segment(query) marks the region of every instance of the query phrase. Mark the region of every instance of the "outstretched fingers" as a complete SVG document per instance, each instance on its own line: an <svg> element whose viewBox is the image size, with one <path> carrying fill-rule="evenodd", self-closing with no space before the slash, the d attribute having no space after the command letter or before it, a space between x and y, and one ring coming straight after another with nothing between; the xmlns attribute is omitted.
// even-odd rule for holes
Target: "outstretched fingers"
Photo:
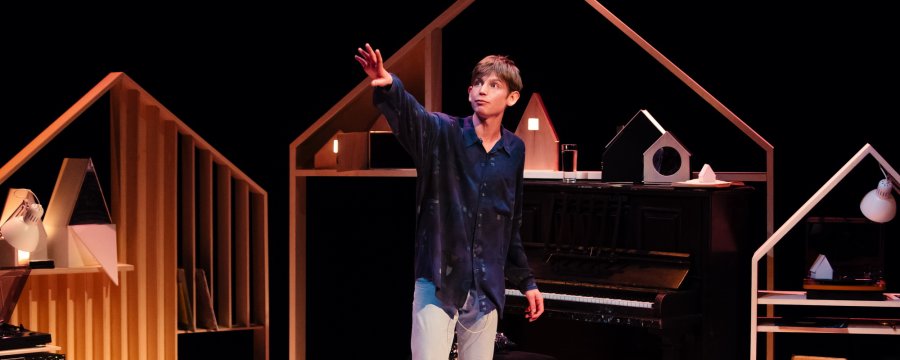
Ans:
<svg viewBox="0 0 900 360"><path fill-rule="evenodd" d="M365 45L365 49L361 48L357 49L359 54L354 57L364 68L373 70L377 71L383 63L382 57L380 51L372 48L370 44L366 43Z"/></svg>
<svg viewBox="0 0 900 360"><path fill-rule="evenodd" d="M376 62L376 66L379 67L383 66L383 61L382 56L380 50L375 50Z"/></svg>
<svg viewBox="0 0 900 360"><path fill-rule="evenodd" d="M380 50L373 49L369 43L366 43L364 48L357 48L358 53L355 57L356 61L359 62L366 75L372 80L371 85L381 87L389 85L392 83L392 79L390 75L383 66L383 59Z"/></svg>

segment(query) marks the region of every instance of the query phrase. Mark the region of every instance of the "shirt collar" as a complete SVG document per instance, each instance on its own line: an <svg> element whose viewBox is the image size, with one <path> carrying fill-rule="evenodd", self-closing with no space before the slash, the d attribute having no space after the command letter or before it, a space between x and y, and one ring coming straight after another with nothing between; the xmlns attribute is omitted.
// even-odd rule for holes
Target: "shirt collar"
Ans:
<svg viewBox="0 0 900 360"><path fill-rule="evenodd" d="M475 132L472 115L463 119L463 127L464 145L468 147L476 144L482 143ZM504 151L508 157L511 155L511 148L512 146L511 141L512 137L506 129L501 127L501 137L498 142L500 145L500 149Z"/></svg>

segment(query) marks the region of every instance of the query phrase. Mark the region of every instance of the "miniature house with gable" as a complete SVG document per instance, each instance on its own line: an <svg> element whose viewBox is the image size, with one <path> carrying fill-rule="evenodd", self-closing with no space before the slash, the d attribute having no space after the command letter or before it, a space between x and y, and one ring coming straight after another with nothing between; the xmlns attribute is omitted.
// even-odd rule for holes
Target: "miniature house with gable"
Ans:
<svg viewBox="0 0 900 360"><path fill-rule="evenodd" d="M679 143L673 137L667 140L661 139L667 132L652 115L646 109L641 109L635 114L607 145L602 156L602 179L606 182L641 182L645 180L643 160L645 151L654 146L660 141L659 145ZM688 166L686 159L679 159L683 163ZM687 154L686 150L679 144L678 147L682 148L683 153ZM677 170L669 175L675 175ZM682 154L681 150L675 153ZM689 175L683 179L688 179Z"/></svg>
<svg viewBox="0 0 900 360"><path fill-rule="evenodd" d="M689 180L690 176L690 154L671 132L666 131L649 147L643 152L643 183L669 183Z"/></svg>
<svg viewBox="0 0 900 360"><path fill-rule="evenodd" d="M525 165L525 170L558 170L559 152L559 140L548 113L540 95L535 91L530 98L528 104L514 133L524 141L526 146Z"/></svg>

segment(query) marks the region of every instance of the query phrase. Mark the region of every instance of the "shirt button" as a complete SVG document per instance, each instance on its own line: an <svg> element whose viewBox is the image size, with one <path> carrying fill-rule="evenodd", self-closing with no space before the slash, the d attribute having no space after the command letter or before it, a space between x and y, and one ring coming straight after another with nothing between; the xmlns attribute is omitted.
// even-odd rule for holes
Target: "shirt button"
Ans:
<svg viewBox="0 0 900 360"><path fill-rule="evenodd" d="M486 196L484 192L483 191L481 195L482 197Z"/></svg>

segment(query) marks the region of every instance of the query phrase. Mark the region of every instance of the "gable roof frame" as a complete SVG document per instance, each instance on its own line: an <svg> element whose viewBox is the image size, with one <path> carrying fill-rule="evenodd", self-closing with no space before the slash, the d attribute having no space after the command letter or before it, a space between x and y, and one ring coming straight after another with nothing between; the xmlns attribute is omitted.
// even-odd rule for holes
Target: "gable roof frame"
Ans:
<svg viewBox="0 0 900 360"><path fill-rule="evenodd" d="M304 169L312 169L312 156L339 130L348 131L344 127L360 127L360 124L351 124L346 121L331 123L347 107L353 107L362 98L372 93L367 78L363 80L290 144L289 156L291 174L290 207L292 221L289 233L290 241L290 295L295 299L300 287L304 287L300 296L305 296L305 281L297 281L297 270L306 266L306 253L299 250L306 248L305 229L299 229L305 224L306 200L305 181L296 179L306 177ZM604 6L596 0L584 0L592 7L727 119L765 151L765 172L717 172L718 178L728 181L766 182L766 235L772 236L774 228L774 147L717 99ZM442 29L476 0L457 0L447 9L395 53L386 60L385 67L391 71L404 65L404 58L417 57L416 50L424 51L424 59L406 60L405 66L424 66L424 104L427 110L440 111L441 103ZM305 321L306 299L292 302L290 313L290 353L304 359L306 326ZM774 255L770 251L768 265L768 288L774 287ZM349 117L358 116L362 111L358 107L350 110ZM377 115L370 120L373 124L377 119Z"/></svg>

